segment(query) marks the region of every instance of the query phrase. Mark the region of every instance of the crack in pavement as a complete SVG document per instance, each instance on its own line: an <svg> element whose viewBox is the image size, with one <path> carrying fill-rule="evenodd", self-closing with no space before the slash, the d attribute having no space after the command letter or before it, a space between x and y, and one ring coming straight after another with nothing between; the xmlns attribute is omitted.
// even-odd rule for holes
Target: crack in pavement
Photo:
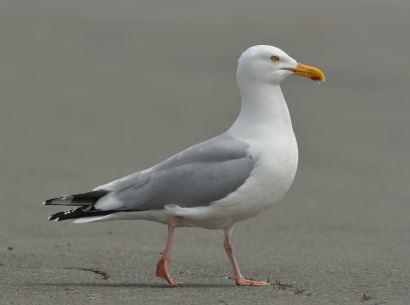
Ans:
<svg viewBox="0 0 410 305"><path fill-rule="evenodd" d="M98 269L88 268L77 268L67 267L63 269L75 270L82 271L92 272L98 275L102 276L102 279L105 280L109 279L111 276L108 272L99 270Z"/></svg>

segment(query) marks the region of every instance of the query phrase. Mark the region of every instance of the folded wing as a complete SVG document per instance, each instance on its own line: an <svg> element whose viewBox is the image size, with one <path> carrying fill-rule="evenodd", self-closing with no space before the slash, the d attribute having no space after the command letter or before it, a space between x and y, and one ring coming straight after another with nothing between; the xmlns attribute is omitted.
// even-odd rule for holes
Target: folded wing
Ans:
<svg viewBox="0 0 410 305"><path fill-rule="evenodd" d="M154 209L161 209L168 205L173 204L183 207L194 207L205 206L232 193L242 185L249 176L254 166L255 161L248 150L248 145L228 135L221 135L187 149L162 162L150 169L136 173L95 188L95 190L103 190L109 192L95 203L93 208L99 210L133 210L140 211Z"/></svg>

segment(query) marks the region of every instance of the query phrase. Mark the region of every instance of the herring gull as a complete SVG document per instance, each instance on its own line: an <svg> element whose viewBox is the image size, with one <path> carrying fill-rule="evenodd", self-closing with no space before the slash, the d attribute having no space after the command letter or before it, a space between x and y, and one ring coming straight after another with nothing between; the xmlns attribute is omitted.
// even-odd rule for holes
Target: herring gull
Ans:
<svg viewBox="0 0 410 305"><path fill-rule="evenodd" d="M178 286L170 276L168 265L170 258L174 228L179 227L200 227L210 229L220 229L224 231L224 247L232 265L236 284L243 286L267 286L268 282L249 280L242 276L233 252L233 248L230 238L234 224L260 214L268 209L285 196L293 181L296 173L298 161L298 149L287 105L279 84L291 74L307 77L316 81L325 81L325 76L319 69L301 64L278 48L266 45L259 45L248 48L239 58L236 75L242 99L242 107L239 115L231 127L224 133L187 149L152 167L97 187L86 193L67 195L45 201L44 205L57 205L74 206L78 208L53 214L48 220L59 221L73 219L75 223L82 223L113 220L133 220L142 219L162 223L168 225L168 235L165 249L157 264L156 275L164 279L172 286Z"/></svg>

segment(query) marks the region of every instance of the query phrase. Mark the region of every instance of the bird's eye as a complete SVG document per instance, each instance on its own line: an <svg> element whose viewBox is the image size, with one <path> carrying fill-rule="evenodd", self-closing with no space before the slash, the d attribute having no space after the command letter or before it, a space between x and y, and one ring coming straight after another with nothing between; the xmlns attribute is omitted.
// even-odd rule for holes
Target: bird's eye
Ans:
<svg viewBox="0 0 410 305"><path fill-rule="evenodd" d="M276 62L280 60L278 56L271 56L271 58L272 62Z"/></svg>

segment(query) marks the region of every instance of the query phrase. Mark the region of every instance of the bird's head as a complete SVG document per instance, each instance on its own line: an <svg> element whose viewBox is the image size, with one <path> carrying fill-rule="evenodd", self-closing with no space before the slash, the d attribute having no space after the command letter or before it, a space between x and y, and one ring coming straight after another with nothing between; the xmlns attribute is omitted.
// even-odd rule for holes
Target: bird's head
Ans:
<svg viewBox="0 0 410 305"><path fill-rule="evenodd" d="M249 48L243 52L238 61L237 77L239 82L260 82L274 84L278 84L288 76L294 74L294 75L303 76L315 81L325 81L325 76L323 72L316 68L299 63L280 49L272 46L264 45L258 45Z"/></svg>

